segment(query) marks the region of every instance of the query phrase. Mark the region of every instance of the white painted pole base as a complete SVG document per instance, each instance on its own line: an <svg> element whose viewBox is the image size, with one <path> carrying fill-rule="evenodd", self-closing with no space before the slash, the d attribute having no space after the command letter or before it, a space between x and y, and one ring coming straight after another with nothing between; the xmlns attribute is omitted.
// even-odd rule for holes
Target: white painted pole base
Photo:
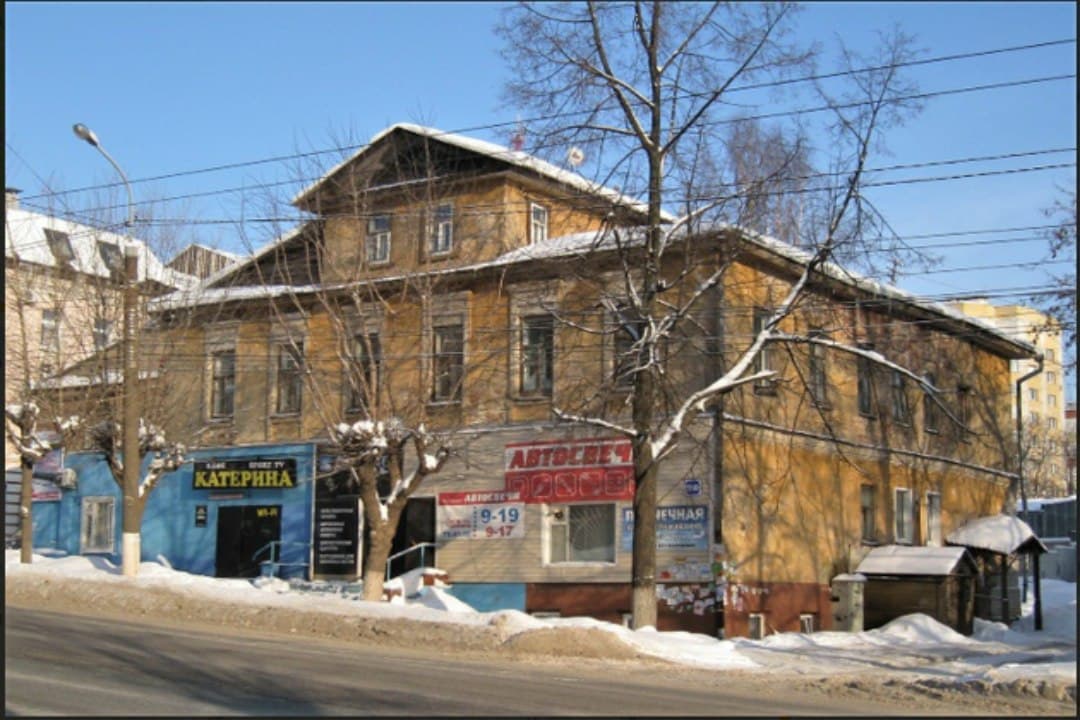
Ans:
<svg viewBox="0 0 1080 720"><path fill-rule="evenodd" d="M133 577L138 575L141 553L141 537L139 533L122 533L122 573L124 576Z"/></svg>

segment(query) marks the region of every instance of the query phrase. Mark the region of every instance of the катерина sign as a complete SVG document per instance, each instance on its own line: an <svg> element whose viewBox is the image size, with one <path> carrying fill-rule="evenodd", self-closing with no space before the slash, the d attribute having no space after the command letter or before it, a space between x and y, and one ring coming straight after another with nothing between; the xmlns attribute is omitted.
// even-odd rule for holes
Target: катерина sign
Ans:
<svg viewBox="0 0 1080 720"><path fill-rule="evenodd" d="M282 459L260 459L201 461L194 461L193 489L268 489L296 487L296 458L284 458Z"/></svg>

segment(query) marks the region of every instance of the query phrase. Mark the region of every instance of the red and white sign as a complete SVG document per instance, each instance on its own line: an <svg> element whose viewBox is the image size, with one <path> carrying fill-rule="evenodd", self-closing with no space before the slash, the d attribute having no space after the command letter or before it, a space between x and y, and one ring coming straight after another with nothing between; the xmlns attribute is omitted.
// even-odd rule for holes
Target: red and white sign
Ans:
<svg viewBox="0 0 1080 720"><path fill-rule="evenodd" d="M456 539L498 539L521 538L525 536L524 506L518 494L505 491L471 491L463 492L440 493L438 497L437 516L437 530L440 541Z"/></svg>
<svg viewBox="0 0 1080 720"><path fill-rule="evenodd" d="M632 499L634 494L632 445L628 439L589 439L575 441L535 442L508 444L505 449L505 486L508 491L520 493L521 500L528 503L627 500Z"/></svg>

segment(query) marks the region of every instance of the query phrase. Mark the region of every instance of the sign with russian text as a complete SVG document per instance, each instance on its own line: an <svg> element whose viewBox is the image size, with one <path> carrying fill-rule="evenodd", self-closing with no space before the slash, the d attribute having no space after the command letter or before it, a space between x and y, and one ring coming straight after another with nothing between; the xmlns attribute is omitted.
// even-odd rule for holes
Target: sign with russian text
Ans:
<svg viewBox="0 0 1080 720"><path fill-rule="evenodd" d="M358 572L361 548L360 541L360 504L355 498L331 499L318 499L315 505L314 553L314 574L318 576L343 576L353 578L357 576Z"/></svg>
<svg viewBox="0 0 1080 720"><path fill-rule="evenodd" d="M708 537L709 526L708 507L704 505L679 505L677 506L658 506L656 514L656 538L658 550L707 550L709 546ZM632 508L624 508L622 519L622 550L632 550L634 521Z"/></svg>
<svg viewBox="0 0 1080 720"><path fill-rule="evenodd" d="M217 490L226 489L275 489L296 487L296 458L285 458L281 459L260 459L205 461L194 461L193 488Z"/></svg>
<svg viewBox="0 0 1080 720"><path fill-rule="evenodd" d="M628 439L592 439L584 440L520 443L510 444L505 447L505 490L519 493L525 503L607 501L632 499L634 492L632 446Z"/></svg>
<svg viewBox="0 0 1080 720"><path fill-rule="evenodd" d="M32 478L32 502L60 502L62 495L60 487L55 483L49 480L38 478Z"/></svg>
<svg viewBox="0 0 1080 720"><path fill-rule="evenodd" d="M456 539L500 539L521 538L525 537L524 506L518 493L503 491L444 492L438 495L437 512L437 528L440 541Z"/></svg>

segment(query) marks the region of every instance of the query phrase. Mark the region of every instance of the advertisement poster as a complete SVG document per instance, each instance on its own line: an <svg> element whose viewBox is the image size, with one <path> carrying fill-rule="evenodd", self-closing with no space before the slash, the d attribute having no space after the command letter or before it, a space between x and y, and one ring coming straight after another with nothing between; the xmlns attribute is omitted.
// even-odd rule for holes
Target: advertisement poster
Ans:
<svg viewBox="0 0 1080 720"><path fill-rule="evenodd" d="M629 439L608 439L516 443L505 446L505 490L519 493L523 502L532 503L632 500L634 492L632 448Z"/></svg>
<svg viewBox="0 0 1080 720"><path fill-rule="evenodd" d="M518 493L503 491L446 492L438 495L437 516L437 533L440 541L456 539L505 539L525 537L524 511L525 507Z"/></svg>
<svg viewBox="0 0 1080 720"><path fill-rule="evenodd" d="M354 577L359 573L360 550L360 506L357 500L349 498L342 499L321 499L316 502L315 509L314 576L341 576Z"/></svg>
<svg viewBox="0 0 1080 720"><path fill-rule="evenodd" d="M694 550L707 551L709 547L709 520L708 507L704 505L679 505L657 507L656 533L658 550ZM628 551L632 549L633 530L633 509L624 507L621 525L622 529L621 540L623 550Z"/></svg>

